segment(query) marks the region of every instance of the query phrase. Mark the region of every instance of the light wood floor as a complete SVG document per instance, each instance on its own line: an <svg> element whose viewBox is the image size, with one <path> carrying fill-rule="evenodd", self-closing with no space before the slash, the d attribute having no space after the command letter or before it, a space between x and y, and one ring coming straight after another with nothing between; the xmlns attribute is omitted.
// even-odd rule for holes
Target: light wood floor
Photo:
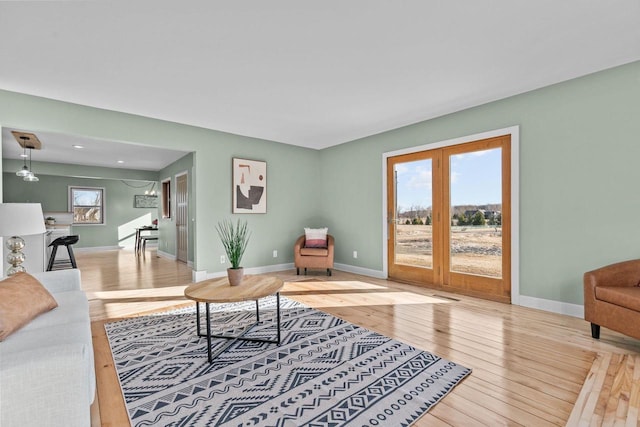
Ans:
<svg viewBox="0 0 640 427"><path fill-rule="evenodd" d="M533 426L556 425L609 425L636 426L640 424L640 342L602 328L600 341L591 339L589 325L584 320L531 309L488 301L336 271L331 278L319 272L297 277L293 270L275 274L286 281L283 295L370 329L439 355L473 369L473 373L417 422L415 426L520 425ZM92 408L92 426L127 426L128 420L103 325L105 321L188 304L181 295L191 279L191 271L186 265L155 256L155 252L148 250L146 257L137 259L130 250L77 254L78 262L90 303L98 385L97 398Z"/></svg>

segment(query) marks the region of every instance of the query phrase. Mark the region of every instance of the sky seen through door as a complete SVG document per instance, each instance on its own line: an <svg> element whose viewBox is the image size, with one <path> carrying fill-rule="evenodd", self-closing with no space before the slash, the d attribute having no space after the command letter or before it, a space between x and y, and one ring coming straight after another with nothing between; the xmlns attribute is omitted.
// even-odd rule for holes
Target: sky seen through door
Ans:
<svg viewBox="0 0 640 427"><path fill-rule="evenodd" d="M451 203L453 206L460 205L472 205L497 204L501 203L501 149L489 149L452 156L451 170L456 171L451 175L452 197ZM432 206L432 175L431 160L423 160L398 164L396 168L397 186L396 193L398 212L408 211L413 207L420 207L427 208Z"/></svg>

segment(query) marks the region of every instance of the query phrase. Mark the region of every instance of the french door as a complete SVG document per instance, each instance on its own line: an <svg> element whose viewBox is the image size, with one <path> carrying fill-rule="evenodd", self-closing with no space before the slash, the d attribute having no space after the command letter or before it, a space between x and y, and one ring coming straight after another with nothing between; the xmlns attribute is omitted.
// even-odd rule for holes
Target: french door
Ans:
<svg viewBox="0 0 640 427"><path fill-rule="evenodd" d="M452 146L387 158L388 208L388 272L392 279L506 302L510 302L511 274L510 244L511 240L510 136L506 135Z"/></svg>

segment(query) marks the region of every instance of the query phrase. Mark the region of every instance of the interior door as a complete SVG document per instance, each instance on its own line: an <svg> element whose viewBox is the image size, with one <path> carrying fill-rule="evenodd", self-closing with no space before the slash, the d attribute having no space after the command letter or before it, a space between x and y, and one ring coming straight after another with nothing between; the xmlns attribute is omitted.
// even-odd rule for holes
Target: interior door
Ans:
<svg viewBox="0 0 640 427"><path fill-rule="evenodd" d="M387 158L388 228L388 265L389 277L393 279L506 302L510 302L511 228L510 177L510 135Z"/></svg>
<svg viewBox="0 0 640 427"><path fill-rule="evenodd" d="M176 256L178 261L187 262L188 258L188 177L186 173L181 175L176 175Z"/></svg>

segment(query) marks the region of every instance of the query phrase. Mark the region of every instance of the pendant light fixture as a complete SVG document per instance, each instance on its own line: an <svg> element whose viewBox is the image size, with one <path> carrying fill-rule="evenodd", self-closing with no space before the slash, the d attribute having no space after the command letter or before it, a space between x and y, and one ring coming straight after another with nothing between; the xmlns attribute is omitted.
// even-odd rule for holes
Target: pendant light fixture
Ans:
<svg viewBox="0 0 640 427"><path fill-rule="evenodd" d="M33 149L29 148L29 165L28 172L26 176L24 176L23 180L29 182L38 182L39 178L33 173L31 163L31 154L32 150Z"/></svg>
<svg viewBox="0 0 640 427"><path fill-rule="evenodd" d="M23 167L17 173L16 171L16 175L21 177L25 177L30 174L30 170L27 166L26 161L27 154L26 156L26 147L23 147L23 155L20 157L23 157L24 163Z"/></svg>
<svg viewBox="0 0 640 427"><path fill-rule="evenodd" d="M16 138L21 140L20 144L23 149L23 154L20 156L23 157L24 164L22 168L15 174L18 176L23 177L23 180L29 182L36 182L40 179L33 173L32 168L31 154L32 150L35 146L31 141L30 137L24 134L17 134L13 133ZM27 166L27 156L26 152L28 148L29 152L29 166Z"/></svg>
<svg viewBox="0 0 640 427"><path fill-rule="evenodd" d="M152 187L151 185L151 190L146 190L145 193L147 195L155 196L156 195L155 188L156 182L153 182Z"/></svg>

